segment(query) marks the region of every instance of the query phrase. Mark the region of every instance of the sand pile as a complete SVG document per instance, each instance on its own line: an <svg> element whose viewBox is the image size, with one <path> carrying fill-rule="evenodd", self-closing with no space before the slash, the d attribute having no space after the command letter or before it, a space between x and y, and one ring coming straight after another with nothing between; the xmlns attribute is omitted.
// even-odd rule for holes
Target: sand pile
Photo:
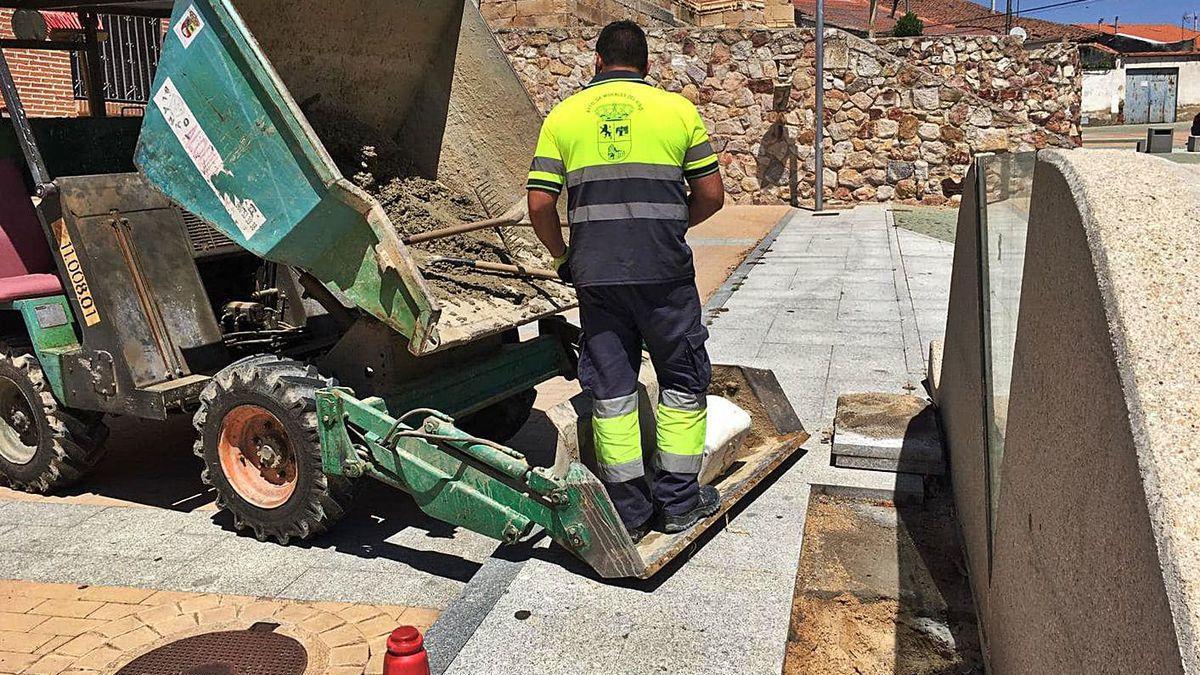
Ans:
<svg viewBox="0 0 1200 675"><path fill-rule="evenodd" d="M488 214L474 197L455 190L441 182L418 177L399 146L388 141L365 144L360 140L377 136L342 115L331 124L321 124L321 138L328 139L326 147L343 174L378 200L402 238L435 229L484 219L499 214ZM544 268L550 267L550 261L530 229L505 228L501 230L482 230L410 245L409 250L436 295L442 300L469 298L485 301L499 299L519 306L534 297L545 297L549 286L558 286L554 281L534 281L499 273L494 273L433 261L438 257L460 258Z"/></svg>

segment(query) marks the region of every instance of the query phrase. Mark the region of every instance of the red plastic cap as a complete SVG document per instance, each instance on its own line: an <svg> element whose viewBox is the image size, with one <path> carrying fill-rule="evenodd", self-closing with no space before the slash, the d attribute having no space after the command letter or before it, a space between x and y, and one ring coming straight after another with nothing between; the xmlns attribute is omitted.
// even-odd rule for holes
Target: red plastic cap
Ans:
<svg viewBox="0 0 1200 675"><path fill-rule="evenodd" d="M412 626L402 626L397 628L392 632L387 641L387 648L390 653L399 656L414 655L424 650L423 638L419 630Z"/></svg>

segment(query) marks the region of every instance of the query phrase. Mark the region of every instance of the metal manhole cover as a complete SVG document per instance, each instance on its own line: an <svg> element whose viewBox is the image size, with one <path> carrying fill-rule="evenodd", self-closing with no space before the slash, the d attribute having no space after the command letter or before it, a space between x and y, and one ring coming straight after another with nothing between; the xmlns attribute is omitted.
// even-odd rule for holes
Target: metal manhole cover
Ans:
<svg viewBox="0 0 1200 675"><path fill-rule="evenodd" d="M275 625L257 624L249 630L214 632L181 639L153 650L135 659L118 671L116 675L302 675L307 667L308 659L307 652L301 643L291 637L271 632Z"/></svg>

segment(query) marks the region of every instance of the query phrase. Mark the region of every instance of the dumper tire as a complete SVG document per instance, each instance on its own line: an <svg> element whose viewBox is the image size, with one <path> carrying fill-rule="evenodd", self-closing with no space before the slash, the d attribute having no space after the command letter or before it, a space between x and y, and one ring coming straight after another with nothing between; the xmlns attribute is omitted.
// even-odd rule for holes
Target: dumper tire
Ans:
<svg viewBox="0 0 1200 675"><path fill-rule="evenodd" d="M199 434L193 450L204 462L202 481L216 489L218 507L231 512L236 530L251 531L258 540L287 544L291 539L309 540L327 531L348 511L354 496L354 482L344 477L326 475L323 470L315 396L316 390L336 384L309 365L272 355L257 355L235 362L218 373L202 391L194 425ZM262 448L267 446L269 455L265 461Z"/></svg>
<svg viewBox="0 0 1200 675"><path fill-rule="evenodd" d="M104 454L108 428L103 422L103 413L70 409L61 405L55 397L38 360L26 342L9 340L0 343L0 433L0 482L16 490L40 494L51 493L79 482L94 468Z"/></svg>
<svg viewBox="0 0 1200 675"><path fill-rule="evenodd" d="M457 420L456 425L469 434L501 443L507 442L520 431L531 415L537 395L536 389L530 388Z"/></svg>

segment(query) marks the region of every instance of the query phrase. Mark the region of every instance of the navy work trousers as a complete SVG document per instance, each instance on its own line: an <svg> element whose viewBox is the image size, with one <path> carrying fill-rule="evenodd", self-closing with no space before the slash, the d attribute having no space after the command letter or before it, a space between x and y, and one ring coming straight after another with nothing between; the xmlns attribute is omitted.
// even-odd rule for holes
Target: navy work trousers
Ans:
<svg viewBox="0 0 1200 675"><path fill-rule="evenodd" d="M701 306L694 280L690 278L673 282L646 284L587 286L576 289L580 305L583 340L579 369L580 384L598 401L619 399L636 393L643 344L648 351L657 375L661 397L692 398L702 405L710 384L712 369L705 345L708 333L701 320ZM699 488L697 472L679 473L666 470L656 464L651 488L642 474L622 480L602 480L624 523L629 527L639 527L653 516L655 502L665 515L679 515L695 507Z"/></svg>

